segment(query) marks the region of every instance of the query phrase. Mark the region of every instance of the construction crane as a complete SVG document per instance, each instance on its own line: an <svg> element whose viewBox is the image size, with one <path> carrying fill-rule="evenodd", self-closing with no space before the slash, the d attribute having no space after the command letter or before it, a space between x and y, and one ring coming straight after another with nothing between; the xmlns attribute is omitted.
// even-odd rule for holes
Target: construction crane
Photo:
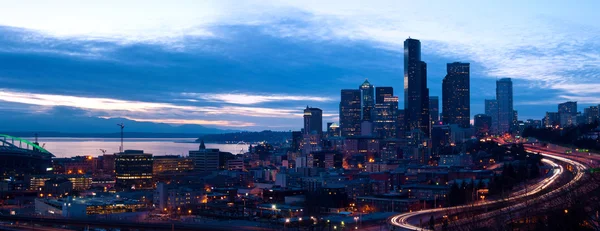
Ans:
<svg viewBox="0 0 600 231"><path fill-rule="evenodd" d="M124 151L123 142L123 131L124 127L125 127L123 123L119 123L121 124L116 124L120 127L121 131L121 141L120 152L122 153Z"/></svg>

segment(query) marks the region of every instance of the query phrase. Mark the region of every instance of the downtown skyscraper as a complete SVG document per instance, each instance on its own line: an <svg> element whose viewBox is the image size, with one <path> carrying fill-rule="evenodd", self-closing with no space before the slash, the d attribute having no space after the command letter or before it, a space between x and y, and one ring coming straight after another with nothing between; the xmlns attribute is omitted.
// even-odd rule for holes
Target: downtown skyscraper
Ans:
<svg viewBox="0 0 600 231"><path fill-rule="evenodd" d="M361 120L366 121L372 121L373 107L374 109L375 104L374 93L374 89L373 85L370 84L366 78L364 82L364 83L359 86L359 88L361 92L361 108L362 106Z"/></svg>
<svg viewBox="0 0 600 231"><path fill-rule="evenodd" d="M501 134L512 132L513 130L512 126L513 126L514 113L513 104L513 86L511 78L503 78L496 81L496 97L498 108L498 133Z"/></svg>
<svg viewBox="0 0 600 231"><path fill-rule="evenodd" d="M429 110L429 90L427 87L427 64L421 60L421 44L419 40L409 38L404 41L404 109L407 131L411 131L419 128L428 137L430 133Z"/></svg>
<svg viewBox="0 0 600 231"><path fill-rule="evenodd" d="M307 106L305 110L304 111L304 134L310 134L315 133L319 135L322 135L323 131L322 130L323 119L322 118L322 110L318 108L314 108L310 107Z"/></svg>
<svg viewBox="0 0 600 231"><path fill-rule="evenodd" d="M470 127L470 63L465 63L455 62L447 64L447 74L443 80L442 85L442 120L444 124L456 124L464 128Z"/></svg>
<svg viewBox="0 0 600 231"><path fill-rule="evenodd" d="M361 91L358 89L341 89L341 97L339 113L339 120L340 124L341 136L346 137L357 136L361 134L361 116L362 112L361 101Z"/></svg>

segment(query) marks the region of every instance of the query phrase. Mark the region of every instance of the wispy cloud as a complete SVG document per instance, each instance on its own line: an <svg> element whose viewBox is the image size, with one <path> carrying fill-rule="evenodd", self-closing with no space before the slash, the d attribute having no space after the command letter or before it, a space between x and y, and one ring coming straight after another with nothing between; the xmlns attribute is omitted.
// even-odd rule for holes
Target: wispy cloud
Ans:
<svg viewBox="0 0 600 231"><path fill-rule="evenodd" d="M116 117L104 116L99 116L99 118L109 119L114 118L123 118L140 122L147 122L160 123L180 125L186 124L205 125L210 125L228 127L247 127L254 126L257 124L250 122L235 121L217 120L210 120L188 119L171 119L167 118L155 119L150 119L140 118L125 116Z"/></svg>
<svg viewBox="0 0 600 231"><path fill-rule="evenodd" d="M264 95L242 94L225 94L203 93L182 93L182 96L195 98L205 100L211 102L221 102L233 104L249 105L256 104L272 102L289 101L303 101L326 102L332 101L335 99L328 97L310 96L290 95L278 94ZM194 98L189 100L195 100Z"/></svg>
<svg viewBox="0 0 600 231"><path fill-rule="evenodd" d="M64 106L88 110L98 112L98 117L121 117L139 121L170 123L173 124L198 124L222 126L243 127L253 126L257 123L234 120L227 120L217 119L220 115L234 115L238 118L251 117L274 118L299 118L303 115L301 110L292 109L236 106L200 106L178 105L166 103L121 100L117 99L44 94L11 91L6 89L1 89L0 94L0 101L30 105L36 105L43 109L48 109L57 106ZM200 116L207 119L198 119ZM178 118L173 118L174 114Z"/></svg>

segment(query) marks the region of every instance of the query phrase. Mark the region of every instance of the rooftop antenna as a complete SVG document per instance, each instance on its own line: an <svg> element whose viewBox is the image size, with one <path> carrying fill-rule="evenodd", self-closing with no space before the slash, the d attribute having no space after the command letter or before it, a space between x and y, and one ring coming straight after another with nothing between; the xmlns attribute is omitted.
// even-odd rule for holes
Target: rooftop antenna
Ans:
<svg viewBox="0 0 600 231"><path fill-rule="evenodd" d="M116 124L120 127L121 133L121 141L120 152L122 153L124 148L123 145L123 131L124 127L125 127L123 123L119 123L121 124Z"/></svg>

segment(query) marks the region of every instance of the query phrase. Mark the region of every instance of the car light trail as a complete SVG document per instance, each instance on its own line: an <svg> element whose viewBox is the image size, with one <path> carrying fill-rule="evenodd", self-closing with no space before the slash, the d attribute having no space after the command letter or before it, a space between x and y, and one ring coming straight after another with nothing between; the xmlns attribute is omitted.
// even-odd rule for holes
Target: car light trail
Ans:
<svg viewBox="0 0 600 231"><path fill-rule="evenodd" d="M545 189L557 180L560 175L564 172L564 167L549 159L542 159L543 162L553 167L553 171L551 176L533 185L527 187L526 193L524 193L501 199L482 202L470 205L465 205L443 208L436 208L401 214L391 217L389 221L392 225L409 230L426 230L426 229L413 225L408 222L409 219L418 216L431 213L433 214L451 209L461 209L478 207L490 205L503 202L512 201L529 196L533 195ZM544 152L540 154L546 157L567 163L575 166L578 171L572 181L544 195L554 194L566 188L577 182L582 178L587 167L579 162L558 155L553 153L552 154Z"/></svg>

